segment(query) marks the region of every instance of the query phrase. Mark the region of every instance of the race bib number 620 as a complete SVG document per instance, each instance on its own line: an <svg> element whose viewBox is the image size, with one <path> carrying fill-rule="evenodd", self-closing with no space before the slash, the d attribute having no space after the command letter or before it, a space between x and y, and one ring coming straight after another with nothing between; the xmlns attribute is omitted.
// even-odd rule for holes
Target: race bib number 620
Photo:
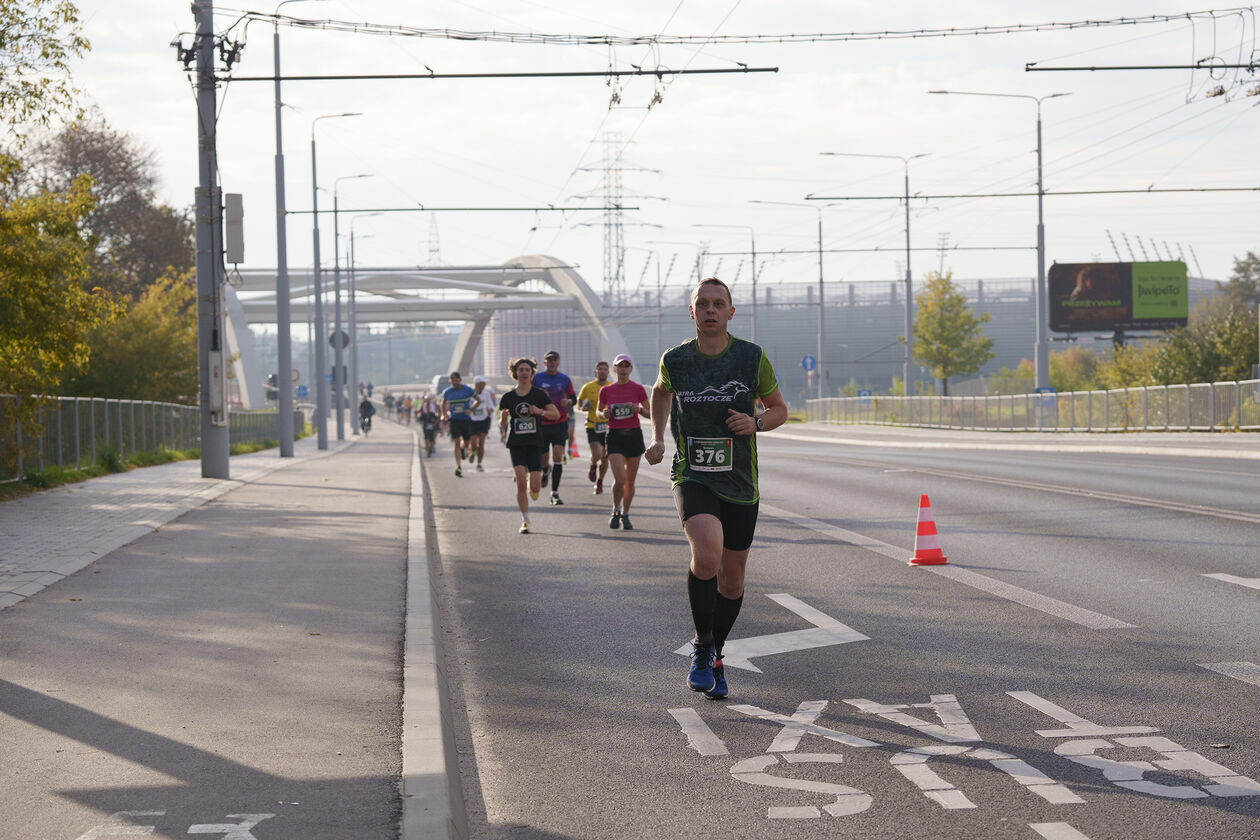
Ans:
<svg viewBox="0 0 1260 840"><path fill-rule="evenodd" d="M733 467L733 438L700 438L688 437L687 442L687 454L689 467L694 471L703 472L713 472L730 471Z"/></svg>

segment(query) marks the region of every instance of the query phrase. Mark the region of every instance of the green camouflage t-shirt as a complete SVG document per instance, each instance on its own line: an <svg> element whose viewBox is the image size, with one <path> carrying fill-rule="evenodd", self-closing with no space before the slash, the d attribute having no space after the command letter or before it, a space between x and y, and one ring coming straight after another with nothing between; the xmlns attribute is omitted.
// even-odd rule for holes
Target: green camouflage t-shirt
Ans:
<svg viewBox="0 0 1260 840"><path fill-rule="evenodd" d="M674 487L685 481L695 481L707 486L719 497L732 502L748 504L758 501L756 435L736 435L726 425L730 409L755 416L755 399L772 393L779 387L771 365L761 346L730 336L726 349L712 357L699 352L696 340L692 339L665 352L661 359L659 376L661 385L673 393L670 424L676 447L671 476Z"/></svg>

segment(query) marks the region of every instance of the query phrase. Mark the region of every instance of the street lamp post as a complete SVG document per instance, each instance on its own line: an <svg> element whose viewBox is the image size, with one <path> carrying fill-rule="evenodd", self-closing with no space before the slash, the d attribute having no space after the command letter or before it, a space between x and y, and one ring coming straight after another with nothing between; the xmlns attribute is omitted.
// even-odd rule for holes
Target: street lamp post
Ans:
<svg viewBox="0 0 1260 840"><path fill-rule="evenodd" d="M327 432L328 388L323 380L326 363L323 345L326 338L323 314L320 254L316 138L315 130L319 120L326 119L359 116L361 112L345 112L347 113L320 115L312 119L311 142L313 245L313 279L315 303L315 339L316 369L315 381L317 410L316 422L318 449L325 451L328 447Z"/></svg>
<svg viewBox="0 0 1260 840"><path fill-rule="evenodd" d="M751 246L752 270L752 280L751 339L755 344L757 336L757 274L755 230L751 226L735 224L718 224L696 223L692 227L719 228L730 228L749 230Z"/></svg>
<svg viewBox="0 0 1260 840"><path fill-rule="evenodd" d="M981 96L1028 99L1036 102L1037 112L1036 134L1037 180L1037 282L1035 296L1035 388L1040 389L1049 388L1048 345L1048 303L1045 272L1045 245L1043 215L1043 189L1041 101L1048 99L1071 95L1065 92L1054 93L1038 97L1033 95L1021 94L935 90L930 94Z"/></svg>
<svg viewBox="0 0 1260 840"><path fill-rule="evenodd" d="M912 396L914 392L911 376L913 361L913 329L912 309L913 305L912 286L911 257L910 194L909 188L908 165L910 161L927 156L929 152L908 156L880 154L823 152L821 154L831 156L894 159L903 161L904 171L905 235L905 241L904 318L905 347L903 359L903 388L906 396Z"/></svg>
<svg viewBox="0 0 1260 840"><path fill-rule="evenodd" d="M351 343L351 382L357 411L359 373L358 356L357 311L356 307L357 289L356 283L355 240L354 226L356 221L362 218L384 215L381 213L369 213L353 216L350 221L350 246L349 259L350 279L349 302L349 331ZM357 436L359 432L357 423L352 423L353 434Z"/></svg>
<svg viewBox="0 0 1260 840"><path fill-rule="evenodd" d="M334 203L334 322L333 330L334 356L333 386L335 395L337 418L336 423L338 440L345 440L344 417L347 400L344 364L344 349L342 339L341 298L339 219L339 208L338 189L340 181L374 177L370 174L360 174L335 178L333 191ZM358 424L352 424L357 435Z"/></svg>
<svg viewBox="0 0 1260 840"><path fill-rule="evenodd" d="M275 133L276 146L275 163L277 246L276 311L278 339L278 425L279 453L281 458L294 456L294 408L292 383L288 381L292 367L291 311L291 291L287 260L287 216L285 194L285 176L282 140L282 114L279 29L278 13L283 6L295 2L314 2L319 0L283 0L275 8L273 39Z"/></svg>
<svg viewBox="0 0 1260 840"><path fill-rule="evenodd" d="M808 207L817 211L817 223L818 283L818 309L816 350L817 390L818 398L822 399L824 395L824 373L823 353L825 333L824 316L824 262L822 210L833 205L818 205L753 199L749 203L768 204L801 207Z"/></svg>

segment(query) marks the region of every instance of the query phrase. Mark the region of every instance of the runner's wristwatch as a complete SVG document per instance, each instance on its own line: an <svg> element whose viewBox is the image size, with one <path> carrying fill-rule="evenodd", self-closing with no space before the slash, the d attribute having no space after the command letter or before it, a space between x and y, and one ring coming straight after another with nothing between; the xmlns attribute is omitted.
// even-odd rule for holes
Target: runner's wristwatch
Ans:
<svg viewBox="0 0 1260 840"><path fill-rule="evenodd" d="M756 431L763 431L763 422L761 416L757 416L755 419Z"/></svg>

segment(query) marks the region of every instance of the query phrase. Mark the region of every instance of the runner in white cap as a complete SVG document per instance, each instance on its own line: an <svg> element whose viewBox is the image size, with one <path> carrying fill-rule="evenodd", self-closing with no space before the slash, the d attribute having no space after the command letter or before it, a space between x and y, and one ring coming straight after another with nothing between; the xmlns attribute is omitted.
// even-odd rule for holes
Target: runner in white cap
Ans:
<svg viewBox="0 0 1260 840"><path fill-rule="evenodd" d="M630 355L620 354L614 358L615 381L599 391L599 417L609 423L606 441L607 456L614 476L613 494L613 510L609 524L610 529L634 529L628 514L634 495L634 487L640 461L645 449L639 416L650 417L649 398L644 386L630 380L633 364Z"/></svg>
<svg viewBox="0 0 1260 840"><path fill-rule="evenodd" d="M479 375L474 378L474 393L473 402L469 412L471 423L471 443L470 448L476 459L476 470L484 473L483 462L486 438L491 424L491 416L496 404L495 396L487 387L488 379L484 376Z"/></svg>

